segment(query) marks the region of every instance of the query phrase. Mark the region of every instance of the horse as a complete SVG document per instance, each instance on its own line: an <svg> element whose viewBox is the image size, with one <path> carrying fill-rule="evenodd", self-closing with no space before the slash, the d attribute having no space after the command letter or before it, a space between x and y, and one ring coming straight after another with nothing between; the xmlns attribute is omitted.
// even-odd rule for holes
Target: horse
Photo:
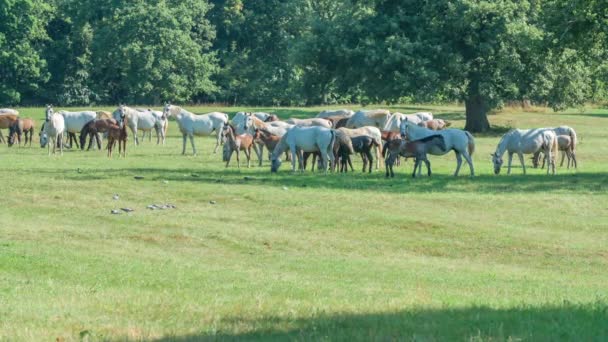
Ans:
<svg viewBox="0 0 608 342"><path fill-rule="evenodd" d="M9 128L9 135L8 146L10 147L14 144L16 138L21 146L21 138L22 134L25 134L25 142L24 146L27 145L29 138L29 144L31 148L34 133L35 129L35 122L33 119L27 118L22 119L18 118L16 122L11 126Z"/></svg>
<svg viewBox="0 0 608 342"><path fill-rule="evenodd" d="M330 129L332 128L332 122L328 120L319 118L313 118L303 119L291 118L287 120L285 120L286 123L297 126L304 127L318 126Z"/></svg>
<svg viewBox="0 0 608 342"><path fill-rule="evenodd" d="M362 110L358 111L350 117L345 126L347 128L353 128L351 129L359 128L367 126L371 126L376 127L380 129L384 129L391 115L390 111L382 109L378 109L376 110Z"/></svg>
<svg viewBox="0 0 608 342"><path fill-rule="evenodd" d="M342 132L348 136L352 139L358 136L368 136L373 139L373 142L376 149L376 157L377 155L376 164L376 169L379 169L379 162L381 158L380 156L382 147L382 140L381 136L382 136L381 132L378 128L370 126L365 126L367 127L362 127L354 129L344 127L337 129L337 130Z"/></svg>
<svg viewBox="0 0 608 342"><path fill-rule="evenodd" d="M335 110L325 110L316 115L316 118L323 118L327 119L331 117L337 117L335 116L346 117L350 117L354 115L354 111L346 109L339 109Z"/></svg>
<svg viewBox="0 0 608 342"><path fill-rule="evenodd" d="M85 125L82 129L80 133L80 147L83 151L85 146L87 135L89 138L89 142L88 146L87 151L91 148L94 138L98 149L101 150L101 141L98 133L106 133L111 125L117 125L118 121L114 119L110 118L111 119L96 119L92 120Z"/></svg>
<svg viewBox="0 0 608 342"><path fill-rule="evenodd" d="M166 104L163 111L163 115L168 118L170 117L174 117L178 123L179 128L183 136L183 146L182 155L184 155L186 150L186 143L189 136L191 143L194 155L196 155L196 150L194 142L194 135L201 136L206 136L210 135L215 131L217 135L216 145L213 153L216 153L222 141L222 130L225 124L228 123L229 119L227 114L218 112L214 112L202 115L196 115L178 106Z"/></svg>
<svg viewBox="0 0 608 342"><path fill-rule="evenodd" d="M72 146L72 142L73 140L78 148L78 140L75 135L80 132L85 124L97 117L97 113L93 111L83 111L77 112L61 111L56 112L64 117L65 131L68 135L69 146ZM54 113L53 107L51 105L47 105L46 112L49 113Z"/></svg>
<svg viewBox="0 0 608 342"><path fill-rule="evenodd" d="M443 136L437 134L435 135L430 135L418 140L412 141L407 141L400 139L394 139L387 142L388 157L385 159L386 171L386 178L394 176L393 166L400 155L406 158L413 157L415 158L415 162L412 175L412 179L416 177L416 170L420 176L422 169L422 161L426 164L428 177L432 175L431 168L427 155L432 149L438 149L442 150L446 149L445 141Z"/></svg>
<svg viewBox="0 0 608 342"><path fill-rule="evenodd" d="M116 141L118 141L119 149L119 158L121 154L126 158L126 152L128 136L126 119L125 115L118 118L120 119L117 125L113 124L109 125L107 130L108 136L107 148L108 152L108 157L111 158L112 154Z"/></svg>
<svg viewBox="0 0 608 342"><path fill-rule="evenodd" d="M1 131L1 129L8 129L16 123L19 117L18 115L14 114L10 114L6 113L8 114L0 114L0 142L6 142L3 135Z"/></svg>
<svg viewBox="0 0 608 342"><path fill-rule="evenodd" d="M264 129L268 133L276 136L280 138L291 128L295 126L282 121L277 121L265 122L253 115L246 116L242 126L241 132L248 132L253 135L255 134L255 130L260 129ZM255 151L258 157L259 166L262 166L264 144L258 142L255 146ZM269 160L272 150L268 149L269 153Z"/></svg>
<svg viewBox="0 0 608 342"><path fill-rule="evenodd" d="M139 141L137 133L140 130L144 132L151 132L152 129L155 129L157 136L157 146L162 138L163 144L165 139L164 132L164 120L165 116L159 112L154 113L150 110L145 110L141 111L121 104L118 109L113 114L113 118L119 122L119 116L123 116L126 122L134 137L134 141L135 145L139 145Z"/></svg>
<svg viewBox="0 0 608 342"><path fill-rule="evenodd" d="M567 157L567 167L569 170L571 163L577 169L577 163L576 156L574 152L574 147L573 140L570 135L557 135L558 149L560 151L562 151L562 156L560 164L560 167L562 167L564 162L564 158ZM539 168L541 152L537 151L532 158L534 168ZM541 169L545 167L546 158L543 158L543 161Z"/></svg>
<svg viewBox="0 0 608 342"><path fill-rule="evenodd" d="M40 144L43 149L46 145L48 148L48 154L50 157L51 153L50 146L49 142L49 136L53 146L53 154L55 154L57 145L59 145L60 149L60 154L63 155L63 139L62 137L65 130L65 123L64 118L61 114L57 113L53 113L51 107L51 110L46 112L46 118L45 122L42 127L40 134Z"/></svg>
<svg viewBox="0 0 608 342"><path fill-rule="evenodd" d="M458 176L462 163L462 157L464 157L468 164L470 169L470 175L474 177L474 166L471 157L475 149L475 142L474 138L469 132L458 129L449 129L438 131L434 131L426 128L420 127L406 120L401 122L400 132L402 137L410 141L419 140L428 136L437 134L443 136L446 149L442 149L437 146L435 146L428 151L429 154L436 155L443 155L453 150L457 159L457 165L454 176Z"/></svg>
<svg viewBox="0 0 608 342"><path fill-rule="evenodd" d="M169 121L164 117L162 111L158 111L147 109L142 112L148 112L160 119L162 122L160 129L155 129L157 140L157 145L160 138L160 140L162 145L165 145L168 128ZM152 135L152 130L142 131L142 140L144 140L147 132L148 134L149 140L151 143Z"/></svg>
<svg viewBox="0 0 608 342"><path fill-rule="evenodd" d="M19 115L19 111L18 111L14 109L8 108L0 108L0 115L2 114L6 114Z"/></svg>
<svg viewBox="0 0 608 342"><path fill-rule="evenodd" d="M288 149L290 149L292 157L292 172L296 172L296 157L299 162L300 170L303 171L303 163L302 152L320 152L323 165L324 172L327 173L328 166L334 162L333 150L336 134L334 130L316 126L310 127L301 127L295 126L288 131L281 139L273 151L271 158L271 172L277 172L281 165L280 155Z"/></svg>
<svg viewBox="0 0 608 342"><path fill-rule="evenodd" d="M247 167L250 168L251 152L251 148L253 147L254 141L253 136L247 133L243 134L237 135L235 133L234 127L227 123L224 126L222 134L226 140L225 144L229 146L230 148L228 155L226 157L226 167L228 167L231 159L232 153L236 151L237 163L237 168L241 169L240 168L240 151L244 151L247 159Z"/></svg>
<svg viewBox="0 0 608 342"><path fill-rule="evenodd" d="M375 147L374 141L375 140L368 136L358 136L353 138L349 138L350 142L350 151L348 147L340 146L338 153L340 160L340 172L348 172L348 166L350 166L352 172L354 170L350 156L350 154L355 153L360 153L362 160L363 164L363 168L362 172L366 172L367 165L369 165L369 172L372 173L373 157L371 150L374 145Z"/></svg>
<svg viewBox="0 0 608 342"><path fill-rule="evenodd" d="M525 130L517 129L513 129L503 135L498 144L495 153L491 155L495 174L499 174L503 163L502 157L506 151L509 156L507 174L511 173L512 158L514 153L518 154L522 167L524 176L526 172L523 154L533 154L539 151L543 151L549 162L549 166L546 171L548 175L551 167L553 175L555 172L555 157L558 152L557 134L551 129L542 128L540 129L529 129Z"/></svg>

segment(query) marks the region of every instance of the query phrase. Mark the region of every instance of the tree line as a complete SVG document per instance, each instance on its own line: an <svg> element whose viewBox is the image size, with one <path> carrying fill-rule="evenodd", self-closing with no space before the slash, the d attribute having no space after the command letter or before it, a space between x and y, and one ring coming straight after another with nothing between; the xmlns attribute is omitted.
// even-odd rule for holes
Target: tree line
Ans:
<svg viewBox="0 0 608 342"><path fill-rule="evenodd" d="M118 103L157 104L164 102L214 102L255 105L297 105L460 101L466 105L467 129L476 132L489 129L487 113L510 100L547 104L555 109L608 99L608 2L601 0L434 0L263 0L0 0L0 105L33 105L47 103L62 105L114 104Z"/></svg>

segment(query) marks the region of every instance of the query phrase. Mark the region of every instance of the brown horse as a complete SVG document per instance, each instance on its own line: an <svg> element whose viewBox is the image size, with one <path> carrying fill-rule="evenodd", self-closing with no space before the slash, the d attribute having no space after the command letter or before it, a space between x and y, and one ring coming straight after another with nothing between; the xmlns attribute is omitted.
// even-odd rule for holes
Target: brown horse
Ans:
<svg viewBox="0 0 608 342"><path fill-rule="evenodd" d="M228 167L231 159L232 153L236 151L237 161L237 167L240 168L240 151L244 151L247 159L247 167L250 168L251 150L253 146L254 138L250 134L246 133L240 135L236 135L233 127L229 124L225 124L222 133L223 137L230 148L228 154L225 159L226 159L226 167Z"/></svg>
<svg viewBox="0 0 608 342"><path fill-rule="evenodd" d="M126 157L126 150L128 135L127 130L127 126L124 121L119 125L115 125L113 124L109 126L107 131L108 133L108 141L107 145L108 153L108 157L112 158L112 152L116 141L118 141L119 149L119 157L122 151L123 156Z"/></svg>
<svg viewBox="0 0 608 342"><path fill-rule="evenodd" d="M18 118L16 122L11 126L9 128L9 137L8 146L11 147L15 142L15 138L21 146L21 138L23 133L25 133L25 141L24 146L29 142L30 147L31 147L33 136L35 128L35 123L33 119L27 118L22 119Z"/></svg>
<svg viewBox="0 0 608 342"><path fill-rule="evenodd" d="M99 133L106 133L110 127L110 126L119 124L115 119L94 119L85 124L82 129L80 133L80 147L83 151L85 146L87 136L90 138L88 146L87 151L92 147L93 139L95 139L98 149L101 150L101 142L100 138Z"/></svg>
<svg viewBox="0 0 608 342"><path fill-rule="evenodd" d="M6 142L2 133L1 129L8 129L15 124L16 121L18 120L19 116L14 114L0 114L0 142Z"/></svg>

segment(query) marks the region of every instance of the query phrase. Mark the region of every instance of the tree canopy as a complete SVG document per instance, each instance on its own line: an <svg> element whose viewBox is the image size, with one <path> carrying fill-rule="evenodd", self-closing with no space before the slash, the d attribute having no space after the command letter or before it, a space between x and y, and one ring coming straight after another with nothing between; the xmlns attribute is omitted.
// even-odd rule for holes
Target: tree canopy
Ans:
<svg viewBox="0 0 608 342"><path fill-rule="evenodd" d="M530 101L549 105L557 110L591 101L602 101L608 99L608 3L600 0L447 0L427 1L405 0L273 0L265 1L243 0L186 1L180 0L0 0L0 105L31 104L49 102L65 105L126 102L156 105L164 101L191 102L217 102L259 105L302 105L415 101L458 101L466 104L467 130L482 131L489 129L487 113L509 101Z"/></svg>

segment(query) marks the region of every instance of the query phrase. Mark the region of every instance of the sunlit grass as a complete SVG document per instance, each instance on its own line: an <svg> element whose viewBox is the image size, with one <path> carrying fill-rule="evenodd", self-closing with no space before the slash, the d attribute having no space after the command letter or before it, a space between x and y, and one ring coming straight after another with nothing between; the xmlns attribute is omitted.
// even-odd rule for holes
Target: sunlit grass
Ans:
<svg viewBox="0 0 608 342"><path fill-rule="evenodd" d="M534 168L524 177L517 166L511 176L493 176L489 159L499 139L499 133L478 136L474 159L478 175L470 179L466 165L460 178L452 178L455 156L432 157L433 178L410 179L411 162L399 167L395 179L385 180L383 172L338 174L291 174L286 164L278 174L271 176L268 165L248 169L224 168L220 155L211 154L213 139L197 138L198 156L181 156L181 139L173 121L166 147L146 142L136 148L130 140L127 159L105 157L105 151L66 151L64 156L46 156L46 149L1 146L4 192L0 207L0 339L17 340L123 340L231 338L360 340L385 339L461 340L466 339L607 340L608 302L608 232L608 182L605 131L607 110L595 109L584 111L497 114L490 117L493 126L522 128L571 125L579 132L579 170L559 169L553 178ZM402 106L391 107L396 111L429 110L463 127L463 109L457 106ZM253 108L277 113L282 116L311 116L322 108ZM221 110L231 114L248 108L199 107L194 112ZM172 203L177 208L152 212L146 205ZM42 119L43 109L25 109L20 114ZM129 207L135 212L112 216L109 210Z"/></svg>

